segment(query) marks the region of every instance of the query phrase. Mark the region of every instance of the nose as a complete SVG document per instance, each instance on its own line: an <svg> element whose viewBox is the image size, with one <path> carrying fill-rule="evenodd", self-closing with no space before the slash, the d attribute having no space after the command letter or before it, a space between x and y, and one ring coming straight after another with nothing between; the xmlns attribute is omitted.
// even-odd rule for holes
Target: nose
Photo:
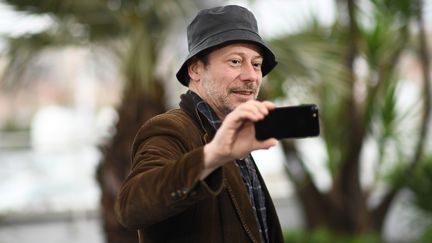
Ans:
<svg viewBox="0 0 432 243"><path fill-rule="evenodd" d="M262 75L261 71L256 69L252 63L245 63L242 67L240 78L242 81L257 82L262 76Z"/></svg>

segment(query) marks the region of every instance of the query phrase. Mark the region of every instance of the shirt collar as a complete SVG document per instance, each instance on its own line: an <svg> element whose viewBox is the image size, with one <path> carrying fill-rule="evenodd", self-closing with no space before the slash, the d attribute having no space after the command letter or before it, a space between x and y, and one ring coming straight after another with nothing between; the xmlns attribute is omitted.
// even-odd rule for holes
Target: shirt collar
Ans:
<svg viewBox="0 0 432 243"><path fill-rule="evenodd" d="M189 89L186 93L186 95L190 97L192 100L196 108L210 123L215 130L216 130L220 127L222 122L208 103L207 103L198 95Z"/></svg>

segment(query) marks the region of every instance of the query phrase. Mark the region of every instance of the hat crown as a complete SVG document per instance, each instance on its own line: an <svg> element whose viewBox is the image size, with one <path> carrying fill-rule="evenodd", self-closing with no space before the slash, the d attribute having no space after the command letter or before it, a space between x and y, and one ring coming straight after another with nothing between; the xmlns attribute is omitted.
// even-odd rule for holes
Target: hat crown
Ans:
<svg viewBox="0 0 432 243"><path fill-rule="evenodd" d="M209 38L220 33L232 30L243 30L252 32L259 36L258 31L257 22L253 14L247 9L243 7L235 5L224 6L201 10L189 25L187 29L188 46L188 50L191 51Z"/></svg>
<svg viewBox="0 0 432 243"><path fill-rule="evenodd" d="M187 36L189 53L185 60L176 74L177 79L184 85L187 86L190 78L188 74L188 61L198 54L216 47L220 47L235 42L242 42L253 43L261 49L263 57L262 74L264 76L276 66L277 62L273 53L267 46L258 32L257 22L253 13L243 7L235 5L226 5L228 6L217 7L201 10L187 27Z"/></svg>

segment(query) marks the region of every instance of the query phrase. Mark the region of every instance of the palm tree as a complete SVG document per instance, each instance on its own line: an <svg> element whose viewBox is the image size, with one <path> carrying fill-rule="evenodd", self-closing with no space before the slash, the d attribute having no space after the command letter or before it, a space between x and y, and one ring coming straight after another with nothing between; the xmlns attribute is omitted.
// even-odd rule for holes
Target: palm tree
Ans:
<svg viewBox="0 0 432 243"><path fill-rule="evenodd" d="M297 34L280 37L271 41L272 46L279 55L280 64L271 75L265 89L266 95L274 99L292 97L292 93L284 88L288 84L295 88L300 81L303 92L302 100L319 104L321 112L322 139L326 153L325 160L332 183L328 190L320 190L318 185L295 143L289 140L283 141L283 148L287 157L287 171L296 189L297 195L303 207L308 228L324 227L335 231L353 234L378 233L382 230L385 218L396 195L407 184L407 179L424 156L424 146L429 123L430 103L430 66L422 16L422 2L406 0L397 1L371 0L366 2L371 8L363 12L356 0L337 1L340 14L332 27L321 27L316 21L312 21L308 28ZM415 120L413 114L406 111L404 115L397 107L401 85L399 66L406 53L414 50L423 69L422 94L419 98L422 105L419 115L421 119ZM365 144L372 144L377 152L374 158L370 158L375 166L372 175L373 183L362 184L361 177L362 163L366 162L364 156ZM418 122L420 129L419 133L403 134L400 129L408 118ZM387 186L380 203L370 206L371 198L383 183ZM414 153L410 153L412 147L405 146L407 135L415 136ZM412 21L416 21L419 32L418 36L412 36L410 30ZM391 180L385 181L384 176Z"/></svg>
<svg viewBox="0 0 432 243"><path fill-rule="evenodd" d="M45 49L56 46L79 45L106 51L118 61L124 80L123 100L118 108L119 119L115 128L115 133L109 143L101 147L103 158L98 168L97 177L102 193L101 203L103 221L107 242L136 242L137 236L135 232L128 231L117 222L113 208L115 197L122 182L129 170L130 147L135 134L142 123L155 115L165 111L166 107L165 102L163 81L159 80L155 72L161 54L161 50L166 44L168 32L176 21L183 20L198 8L210 5L208 1L150 0L119 1L115 0L104 1L100 0L93 1L83 0L70 1L52 0L30 1L20 0L5 0L9 5L13 6L16 10L34 14L47 14L55 20L55 24L49 29L42 32L8 39L10 60L4 80L14 81L20 78L22 71L33 57ZM82 32L76 34L77 26Z"/></svg>

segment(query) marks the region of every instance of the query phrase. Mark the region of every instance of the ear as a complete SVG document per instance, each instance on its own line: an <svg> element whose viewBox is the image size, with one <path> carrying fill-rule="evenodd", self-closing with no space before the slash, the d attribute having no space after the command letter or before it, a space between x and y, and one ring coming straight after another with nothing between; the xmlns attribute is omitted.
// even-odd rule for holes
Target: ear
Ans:
<svg viewBox="0 0 432 243"><path fill-rule="evenodd" d="M190 78L191 81L199 81L201 78L201 71L200 69L202 65L202 62L199 60L195 58L196 59L191 60L190 64L188 66L188 74Z"/></svg>

